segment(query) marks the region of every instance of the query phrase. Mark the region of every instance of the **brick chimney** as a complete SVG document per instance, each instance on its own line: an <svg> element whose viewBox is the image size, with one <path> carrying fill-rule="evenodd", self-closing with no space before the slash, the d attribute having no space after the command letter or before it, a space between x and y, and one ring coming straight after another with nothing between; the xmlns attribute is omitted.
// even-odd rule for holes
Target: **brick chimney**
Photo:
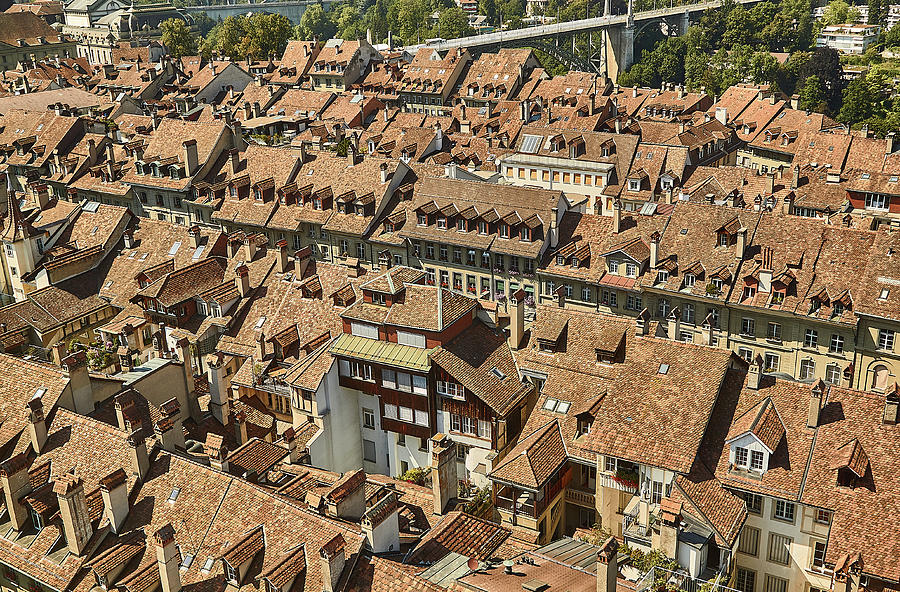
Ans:
<svg viewBox="0 0 900 592"><path fill-rule="evenodd" d="M235 433L235 439L238 447L247 443L249 439L247 420L247 415L242 409L234 413Z"/></svg>
<svg viewBox="0 0 900 592"><path fill-rule="evenodd" d="M127 482L127 473L121 467L100 480L100 488L104 506L104 514L108 518L112 532L116 534L121 534L122 528L130 510Z"/></svg>
<svg viewBox="0 0 900 592"><path fill-rule="evenodd" d="M597 592L616 592L617 587L618 569L618 563L617 559L619 543L614 537L609 537L601 546L597 555L596 575L597 573L596 588Z"/></svg>
<svg viewBox="0 0 900 592"><path fill-rule="evenodd" d="M153 534L156 548L156 554L162 592L180 592L182 588L179 568L181 559L175 540L175 532L170 522Z"/></svg>
<svg viewBox="0 0 900 592"><path fill-rule="evenodd" d="M668 558L673 559L677 559L678 538L679 524L681 519L682 503L674 501L670 498L664 498L660 504L659 543L659 550Z"/></svg>
<svg viewBox="0 0 900 592"><path fill-rule="evenodd" d="M219 353L217 354L210 354L206 357L207 367L207 376L210 395L209 410L216 419L223 425L228 425L230 416L230 403L225 383L226 374L225 371L225 360L223 354Z"/></svg>
<svg viewBox="0 0 900 592"><path fill-rule="evenodd" d="M29 512L22 502L22 498L31 493L32 489L28 470L29 462L25 453L19 453L0 464L0 481L2 485L7 509L13 528L19 532L29 517Z"/></svg>
<svg viewBox="0 0 900 592"><path fill-rule="evenodd" d="M236 149L231 149L229 153L230 172L233 177L237 175L239 170L240 158L240 151Z"/></svg>
<svg viewBox="0 0 900 592"><path fill-rule="evenodd" d="M31 443L36 455L40 454L48 438L46 421L43 407L43 403L40 396L35 394L27 404L27 410L29 422L28 426Z"/></svg>
<svg viewBox="0 0 900 592"><path fill-rule="evenodd" d="M267 353L266 337L264 331L261 330L258 335L256 341L256 362L262 362L265 360Z"/></svg>
<svg viewBox="0 0 900 592"><path fill-rule="evenodd" d="M295 272L295 279L299 280L304 278L312 257L312 248L308 244L307 246L295 252L294 258Z"/></svg>
<svg viewBox="0 0 900 592"><path fill-rule="evenodd" d="M93 533L90 515L87 504L82 478L72 474L65 474L56 480L53 489L58 498L60 515L63 525L63 529L68 548L73 555L81 556Z"/></svg>
<svg viewBox="0 0 900 592"><path fill-rule="evenodd" d="M517 350L521 345L524 336L525 314L525 306L524 301L526 297L524 289L520 289L512 295L509 301L510 311L509 336L509 344L512 349Z"/></svg>
<svg viewBox="0 0 900 592"><path fill-rule="evenodd" d="M284 441L288 448L289 454L288 458L291 465L298 464L299 465L302 451L300 448L296 433L293 427L291 427L284 431L283 436Z"/></svg>
<svg viewBox="0 0 900 592"><path fill-rule="evenodd" d="M822 399L825 388L824 382L820 379L811 386L807 423L807 428L818 428L821 408Z"/></svg>
<svg viewBox="0 0 900 592"><path fill-rule="evenodd" d="M197 225L195 225L190 228L189 232L191 241L192 248L197 249L200 245L202 236L200 227Z"/></svg>
<svg viewBox="0 0 900 592"><path fill-rule="evenodd" d="M434 512L441 515L445 512L450 501L456 497L458 481L457 472L456 444L445 434L439 433L431 438L432 449L431 474Z"/></svg>
<svg viewBox="0 0 900 592"><path fill-rule="evenodd" d="M211 467L223 472L228 472L228 465L227 456L228 452L222 436L211 432L208 435L204 445L205 451L209 459Z"/></svg>
<svg viewBox="0 0 900 592"><path fill-rule="evenodd" d="M235 269L235 283L241 298L245 298L249 296L250 291L249 270L247 266L242 264Z"/></svg>
<svg viewBox="0 0 900 592"><path fill-rule="evenodd" d="M322 583L322 588L324 592L338 592L338 586L345 563L345 540L341 534L338 534L322 546L319 552L321 565Z"/></svg>
<svg viewBox="0 0 900 592"><path fill-rule="evenodd" d="M649 266L651 270L655 269L658 264L658 253L661 236L658 231L654 231L650 237L649 254Z"/></svg>
<svg viewBox="0 0 900 592"><path fill-rule="evenodd" d="M63 359L63 367L68 373L70 395L73 401L74 410L79 414L86 415L93 411L95 406L90 379L88 372L87 361L86 355L84 351L78 351Z"/></svg>

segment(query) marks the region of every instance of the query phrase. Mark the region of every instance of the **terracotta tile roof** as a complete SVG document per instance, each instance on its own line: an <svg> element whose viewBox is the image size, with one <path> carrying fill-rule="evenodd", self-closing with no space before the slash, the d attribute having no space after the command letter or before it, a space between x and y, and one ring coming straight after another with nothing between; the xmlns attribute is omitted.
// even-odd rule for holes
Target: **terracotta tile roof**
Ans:
<svg viewBox="0 0 900 592"><path fill-rule="evenodd" d="M404 562L410 564L430 564L438 561L451 552L482 561L494 558L494 554L511 533L508 529L493 522L458 511L453 511L444 516L439 521L404 558Z"/></svg>
<svg viewBox="0 0 900 592"><path fill-rule="evenodd" d="M434 331L441 331L450 326L464 316L471 313L477 306L476 300L443 288L410 284L404 292L403 301L394 304L389 308L383 322L389 325ZM355 309L355 304L348 311Z"/></svg>
<svg viewBox="0 0 900 592"><path fill-rule="evenodd" d="M780 418L773 402L770 398L766 398L735 420L728 435L728 442L750 432L764 445L771 451L774 451L785 434L785 428Z"/></svg>
<svg viewBox="0 0 900 592"><path fill-rule="evenodd" d="M245 536L228 545L222 553L220 558L226 561L231 565L236 568L251 560L261 551L265 548L265 535L263 526L259 526L247 532Z"/></svg>
<svg viewBox="0 0 900 592"><path fill-rule="evenodd" d="M294 550L284 553L282 561L273 565L271 569L260 575L277 588L282 589L289 583L302 575L306 571L307 563L305 545L299 545Z"/></svg>
<svg viewBox="0 0 900 592"><path fill-rule="evenodd" d="M366 475L362 468L355 471L349 471L342 476L329 490L327 494L328 499L334 503L338 503L350 495L359 488L364 486Z"/></svg>
<svg viewBox="0 0 900 592"><path fill-rule="evenodd" d="M471 327L462 333L449 343L436 349L430 356L431 362L446 371L456 380L502 417L531 392L532 387L522 383L511 351L504 333L490 328L477 319Z"/></svg>
<svg viewBox="0 0 900 592"><path fill-rule="evenodd" d="M420 284L425 276L424 271L404 266L398 266L392 268L388 271L362 284L361 288L393 295L398 293L405 289L406 284Z"/></svg>
<svg viewBox="0 0 900 592"><path fill-rule="evenodd" d="M273 467L288 455L288 450L282 446L274 444L258 438L252 438L243 445L229 454L227 458L230 470L239 476L246 474L254 474L261 478Z"/></svg>
<svg viewBox="0 0 900 592"><path fill-rule="evenodd" d="M490 478L535 490L540 489L567 461L567 450L558 421L553 420L533 433L522 438L499 465L490 474Z"/></svg>
<svg viewBox="0 0 900 592"><path fill-rule="evenodd" d="M225 267L225 261L221 258L215 257L201 260L171 272L144 287L137 293L138 297L154 298L167 307L172 306L220 285L224 281Z"/></svg>
<svg viewBox="0 0 900 592"><path fill-rule="evenodd" d="M375 556L364 555L359 560L351 576L347 592L442 592L444 588L418 576L413 568L404 566L390 560Z"/></svg>

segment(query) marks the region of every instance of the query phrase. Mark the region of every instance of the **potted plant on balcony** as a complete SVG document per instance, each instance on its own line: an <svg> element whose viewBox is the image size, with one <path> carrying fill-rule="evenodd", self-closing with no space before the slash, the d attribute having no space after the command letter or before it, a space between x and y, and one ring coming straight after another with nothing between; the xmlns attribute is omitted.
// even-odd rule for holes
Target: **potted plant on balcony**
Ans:
<svg viewBox="0 0 900 592"><path fill-rule="evenodd" d="M706 285L705 291L707 296L719 296L721 292L719 288L715 286L716 285L711 282Z"/></svg>
<svg viewBox="0 0 900 592"><path fill-rule="evenodd" d="M615 473L612 477L613 480L623 486L637 489L639 477L636 471L628 469L617 469Z"/></svg>

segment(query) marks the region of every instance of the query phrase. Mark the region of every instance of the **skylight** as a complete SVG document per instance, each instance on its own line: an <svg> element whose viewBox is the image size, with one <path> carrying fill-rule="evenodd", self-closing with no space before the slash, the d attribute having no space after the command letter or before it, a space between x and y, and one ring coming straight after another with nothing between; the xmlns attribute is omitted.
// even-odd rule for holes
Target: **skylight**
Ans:
<svg viewBox="0 0 900 592"><path fill-rule="evenodd" d="M174 256L177 252L182 244L181 241L176 241L171 247L168 252L169 257L170 256Z"/></svg>
<svg viewBox="0 0 900 592"><path fill-rule="evenodd" d="M194 559L194 555L190 553L184 553L181 565L181 570L185 570L189 569L192 564Z"/></svg>
<svg viewBox="0 0 900 592"><path fill-rule="evenodd" d="M206 572L210 572L216 560L212 557L208 557L205 562L201 569L201 571Z"/></svg>
<svg viewBox="0 0 900 592"><path fill-rule="evenodd" d="M170 503L174 503L177 499L180 493L180 488L176 487L174 487L171 492L167 500Z"/></svg>
<svg viewBox="0 0 900 592"><path fill-rule="evenodd" d="M257 321L255 325L255 329L259 329L262 327L265 322L267 318L266 316L261 316Z"/></svg>
<svg viewBox="0 0 900 592"><path fill-rule="evenodd" d="M549 411L562 414L566 414L571 406L570 402L553 398L548 398L543 405L543 409Z"/></svg>
<svg viewBox="0 0 900 592"><path fill-rule="evenodd" d="M521 151L524 153L535 153L539 147L542 137L537 135L531 135L525 134L521 146Z"/></svg>
<svg viewBox="0 0 900 592"><path fill-rule="evenodd" d="M109 280L104 284L103 289L109 289L113 284L113 280Z"/></svg>
<svg viewBox="0 0 900 592"><path fill-rule="evenodd" d="M500 370L496 367L492 367L491 370L491 374L492 374L499 379L502 380L506 378L506 375Z"/></svg>
<svg viewBox="0 0 900 592"><path fill-rule="evenodd" d="M888 298L889 294L889 288L882 288L879 298L881 300L885 300Z"/></svg>
<svg viewBox="0 0 900 592"><path fill-rule="evenodd" d="M192 260L198 260L202 255L205 249L205 245L200 245L202 246L197 247L192 255Z"/></svg>
<svg viewBox="0 0 900 592"><path fill-rule="evenodd" d="M665 375L668 373L669 368L669 364L663 363L661 363L658 370L658 374Z"/></svg>

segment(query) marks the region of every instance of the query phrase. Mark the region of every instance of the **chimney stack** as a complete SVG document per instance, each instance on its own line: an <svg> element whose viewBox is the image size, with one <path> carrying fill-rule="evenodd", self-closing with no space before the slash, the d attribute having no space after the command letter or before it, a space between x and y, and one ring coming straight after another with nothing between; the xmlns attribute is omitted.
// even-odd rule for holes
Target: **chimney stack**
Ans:
<svg viewBox="0 0 900 592"><path fill-rule="evenodd" d="M126 249L130 249L134 247L133 229L129 228L126 228L123 233L124 246Z"/></svg>
<svg viewBox="0 0 900 592"><path fill-rule="evenodd" d="M380 170L380 178L381 184L385 184L387 181L388 171L388 167L386 163L382 163L379 168Z"/></svg>
<svg viewBox="0 0 900 592"><path fill-rule="evenodd" d="M288 244L285 239L281 239L275 244L278 249L277 257L278 263L278 267L281 273L285 273L289 270Z"/></svg>
<svg viewBox="0 0 900 592"><path fill-rule="evenodd" d="M195 225L190 228L189 232L191 241L192 248L197 249L200 245L202 236L200 227L197 225Z"/></svg>
<svg viewBox="0 0 900 592"><path fill-rule="evenodd" d="M3 488L7 511L14 529L20 531L29 518L29 511L22 502L23 498L32 492L32 488L28 471L29 462L25 453L19 453L0 464L0 482Z"/></svg>
<svg viewBox="0 0 900 592"><path fill-rule="evenodd" d="M338 586L345 563L345 540L341 534L337 534L321 548L319 552L321 564L322 583L324 592L339 592Z"/></svg>
<svg viewBox="0 0 900 592"><path fill-rule="evenodd" d="M680 308L676 306L670 312L667 318L667 337L673 341L677 341L680 336L680 329L681 313Z"/></svg>
<svg viewBox="0 0 900 592"><path fill-rule="evenodd" d="M745 252L746 248L747 238L748 231L746 227L741 227L737 232L736 246L735 251L735 257L738 259L743 259Z"/></svg>
<svg viewBox="0 0 900 592"><path fill-rule="evenodd" d="M223 425L228 425L230 417L230 403L225 385L225 376L226 378L224 355L220 353L213 353L206 356L208 382L210 395L209 409L213 416Z"/></svg>
<svg viewBox="0 0 900 592"><path fill-rule="evenodd" d="M519 289L511 297L509 301L510 305L509 342L510 347L515 350L519 349L524 335L525 313L525 306L524 301L526 297L526 293L523 289Z"/></svg>
<svg viewBox="0 0 900 592"><path fill-rule="evenodd" d="M755 390L759 390L764 367L764 361L761 355L758 353L750 364L748 373L747 386L750 389Z"/></svg>
<svg viewBox="0 0 900 592"><path fill-rule="evenodd" d="M807 427L813 429L818 427L821 408L822 399L825 388L824 382L820 379L814 383L811 388L807 423Z"/></svg>
<svg viewBox="0 0 900 592"><path fill-rule="evenodd" d="M180 553L175 542L175 532L170 522L156 532L154 536L161 588L161 592L180 592L182 588L180 573L180 566L181 560Z"/></svg>
<svg viewBox="0 0 900 592"><path fill-rule="evenodd" d="M295 430L292 426L284 431L283 438L289 450L289 463L295 465L300 463L301 453Z"/></svg>
<svg viewBox="0 0 900 592"><path fill-rule="evenodd" d="M198 154L197 141L194 139L184 140L183 144L185 163L185 172L188 177L192 176L197 172L198 166Z"/></svg>
<svg viewBox="0 0 900 592"><path fill-rule="evenodd" d="M27 404L29 424L29 430L31 443L36 455L40 455L42 449L46 443L48 436L45 416L43 408L43 403L40 396L35 394Z"/></svg>
<svg viewBox="0 0 900 592"><path fill-rule="evenodd" d="M104 506L104 512L109 521L112 532L116 534L121 534L124 523L128 515L130 507L127 483L127 473L120 468L100 480L100 488Z"/></svg>
<svg viewBox="0 0 900 592"><path fill-rule="evenodd" d="M139 429L127 437L127 443L129 447L129 453L131 461L131 467L132 473L142 480L149 468L149 458L144 435L142 429Z"/></svg>
<svg viewBox="0 0 900 592"><path fill-rule="evenodd" d="M227 458L228 452L222 436L214 433L210 432L207 437L204 445L205 451L209 459L211 468L224 472L228 472L228 463Z"/></svg>
<svg viewBox="0 0 900 592"><path fill-rule="evenodd" d="M616 592L617 588L618 568L618 564L617 560L619 543L614 537L609 537L601 546L597 555L596 575L597 573L596 588L597 592Z"/></svg>
<svg viewBox="0 0 900 592"><path fill-rule="evenodd" d="M246 262L251 262L255 255L257 250L257 246L255 240L255 235L245 235L243 242L244 254Z"/></svg>
<svg viewBox="0 0 900 592"><path fill-rule="evenodd" d="M234 414L235 426L235 438L237 446L239 447L245 444L249 441L247 419L247 415L243 410L239 410Z"/></svg>
<svg viewBox="0 0 900 592"><path fill-rule="evenodd" d="M249 270L246 265L242 264L235 269L235 282L241 298L245 298L249 296L250 291Z"/></svg>
<svg viewBox="0 0 900 592"><path fill-rule="evenodd" d="M229 153L230 172L233 177L237 176L240 166L240 151L236 149L231 149Z"/></svg>
<svg viewBox="0 0 900 592"><path fill-rule="evenodd" d="M265 359L267 354L266 339L264 331L260 330L257 337L256 344L256 362L263 362Z"/></svg>
<svg viewBox="0 0 900 592"><path fill-rule="evenodd" d="M649 332L649 322L651 317L648 309L644 308L639 314L636 319L637 334L641 336L646 336Z"/></svg>
<svg viewBox="0 0 900 592"><path fill-rule="evenodd" d="M621 214L622 204L619 199L615 199L613 203L613 223L612 232L617 235L621 229Z"/></svg>
<svg viewBox="0 0 900 592"><path fill-rule="evenodd" d="M800 165L794 165L793 169L793 173L791 185L790 189L795 190L799 187L800 175Z"/></svg>
<svg viewBox="0 0 900 592"><path fill-rule="evenodd" d="M650 253L649 258L649 266L651 271L657 267L658 263L658 252L661 236L658 231L654 231L650 237L650 245L649 249Z"/></svg>
<svg viewBox="0 0 900 592"><path fill-rule="evenodd" d="M74 474L68 473L56 479L53 489L58 498L60 515L63 525L63 529L68 548L73 555L81 556L93 533L90 515L88 508L82 479Z"/></svg>
<svg viewBox="0 0 900 592"><path fill-rule="evenodd" d="M82 415L87 415L93 411L95 406L90 379L88 371L86 355L84 351L78 351L63 359L63 367L68 372L69 382L69 387L76 412Z"/></svg>
<svg viewBox="0 0 900 592"><path fill-rule="evenodd" d="M433 507L435 513L442 514L446 511L449 502L456 497L458 480L457 473L457 445L445 434L439 433L431 438L432 450L431 470L432 468L432 487L434 502Z"/></svg>
<svg viewBox="0 0 900 592"><path fill-rule="evenodd" d="M295 270L295 279L299 280L305 277L312 255L312 247L308 245L295 252L294 258Z"/></svg>
<svg viewBox="0 0 900 592"><path fill-rule="evenodd" d="M892 390L886 394L883 416L883 423L889 425L896 425L898 421L898 410L900 410L900 386L895 382Z"/></svg>

